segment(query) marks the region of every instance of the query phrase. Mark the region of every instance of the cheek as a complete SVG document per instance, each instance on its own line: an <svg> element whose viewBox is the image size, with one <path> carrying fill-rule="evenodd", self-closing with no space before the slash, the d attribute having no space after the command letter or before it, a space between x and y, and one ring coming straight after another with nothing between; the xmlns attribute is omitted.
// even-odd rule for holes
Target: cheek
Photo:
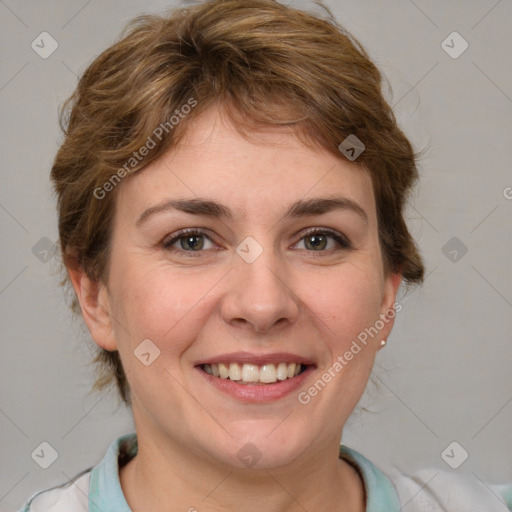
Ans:
<svg viewBox="0 0 512 512"><path fill-rule="evenodd" d="M208 293L219 279L214 275L195 275L185 271L181 272L160 266L145 267L127 263L124 268L120 267L116 277L113 281L116 292L115 306L113 312L122 327L116 329L116 336L120 342L120 351L125 344L130 346L132 350L144 339L150 339L163 351L181 352L190 344L201 327L201 318L207 316L208 300ZM128 337L128 343L122 342Z"/></svg>
<svg viewBox="0 0 512 512"><path fill-rule="evenodd" d="M331 348L343 347L354 339L366 328L374 324L379 317L381 298L381 291L379 277L374 273L362 271L351 266L346 266L336 274L322 277L321 281L317 279L314 287L304 285L302 296L306 305L311 309L324 325L327 339L331 340Z"/></svg>
<svg viewBox="0 0 512 512"><path fill-rule="evenodd" d="M173 376L179 371L180 357L196 340L207 316L208 301L203 299L212 285L210 278L195 279L182 273L156 266L139 266L127 262L118 267L111 280L114 297L113 305L114 329L123 366L134 395L147 404L162 390L171 390L179 396L179 386ZM143 359L146 353L150 354L146 361L147 367Z"/></svg>

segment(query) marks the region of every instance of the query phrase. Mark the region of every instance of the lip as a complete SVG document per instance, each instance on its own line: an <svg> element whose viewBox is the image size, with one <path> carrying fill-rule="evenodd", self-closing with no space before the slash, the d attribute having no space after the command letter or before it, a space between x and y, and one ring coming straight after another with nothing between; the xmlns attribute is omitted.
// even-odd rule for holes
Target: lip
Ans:
<svg viewBox="0 0 512 512"><path fill-rule="evenodd" d="M297 363L309 366L315 365L315 362L307 358L295 354L282 352L278 353L257 354L246 352L238 352L234 353L228 353L219 355L206 359L198 361L193 365L197 367L206 364L233 363L243 364L244 363L261 366L265 364L277 364L282 362L289 363Z"/></svg>
<svg viewBox="0 0 512 512"><path fill-rule="evenodd" d="M245 403L265 403L274 402L289 396L303 386L305 381L317 367L307 359L290 354L278 353L280 354L252 355L245 353L237 353L218 356L214 358L198 362L195 368L201 377L207 380L206 382L222 393L228 395L238 401ZM306 369L299 375L285 380L263 385L240 384L236 381L215 377L205 372L200 366L204 364L217 364L222 361L254 364L258 364L284 362L299 362L306 365Z"/></svg>

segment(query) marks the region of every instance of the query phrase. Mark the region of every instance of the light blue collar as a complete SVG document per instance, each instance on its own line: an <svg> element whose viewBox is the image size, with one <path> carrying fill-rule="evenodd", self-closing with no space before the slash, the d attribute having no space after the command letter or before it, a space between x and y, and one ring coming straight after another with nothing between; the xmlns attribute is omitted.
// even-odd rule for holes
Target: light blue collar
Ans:
<svg viewBox="0 0 512 512"><path fill-rule="evenodd" d="M119 466L118 459L120 452L120 447L125 443L132 448L131 456L135 455L137 451L136 440L136 433L131 433L120 437L111 443L105 456L100 463L93 468L91 472L89 487L89 512L132 512L127 503L121 487L119 476Z"/></svg>
<svg viewBox="0 0 512 512"><path fill-rule="evenodd" d="M400 512L401 508L399 497L396 489L389 478L372 463L360 453L341 444L340 449L340 457L356 466L363 479L366 493L367 505L366 512Z"/></svg>
<svg viewBox="0 0 512 512"><path fill-rule="evenodd" d="M119 464L118 459L122 445L129 459L137 454L137 442L136 433L131 433L120 437L111 443L103 460L91 470L89 493L89 512L131 512L122 490L119 478ZM397 492L389 478L367 459L363 455L343 445L340 448L340 456L356 467L363 479L367 498L367 505L366 512L400 512L400 505Z"/></svg>

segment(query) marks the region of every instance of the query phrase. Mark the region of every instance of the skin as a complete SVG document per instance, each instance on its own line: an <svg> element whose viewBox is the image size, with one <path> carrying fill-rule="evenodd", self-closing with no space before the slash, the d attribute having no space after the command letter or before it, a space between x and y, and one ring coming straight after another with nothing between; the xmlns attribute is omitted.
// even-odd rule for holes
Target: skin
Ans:
<svg viewBox="0 0 512 512"><path fill-rule="evenodd" d="M246 404L222 393L208 383L194 366L197 361L225 353L245 351L257 354L288 352L312 359L317 366L299 391L306 390L346 352L360 333L393 307L401 275L385 273L378 236L375 200L369 176L357 163L305 145L287 128L274 128L252 134L250 140L243 138L220 111L212 107L191 124L181 145L118 185L110 264L106 282L95 282L79 269L68 269L91 335L99 347L119 351L132 391L133 411L139 444L139 454L119 472L126 500L134 512L195 509L202 511L238 510L275 512L312 510L365 511L364 487L356 471L337 455L344 424L364 391L378 350L392 329L392 319L306 406L297 400L297 392L270 403ZM171 210L154 214L139 226L135 225L142 212L168 199L205 198L227 205L233 212L233 219L220 219ZM299 200L342 196L355 202L366 212L367 220L348 208L300 218L283 218L290 204ZM192 241L205 244L194 252L183 238L170 248L162 245L182 228L203 228L209 233ZM352 247L344 249L328 234L317 249L307 228L331 228L348 238ZM132 353L143 339L150 339L160 350L159 357L146 367ZM235 250L247 236L252 236L264 250L253 263L246 263ZM236 455L249 442L257 447L262 458L250 469Z"/></svg>

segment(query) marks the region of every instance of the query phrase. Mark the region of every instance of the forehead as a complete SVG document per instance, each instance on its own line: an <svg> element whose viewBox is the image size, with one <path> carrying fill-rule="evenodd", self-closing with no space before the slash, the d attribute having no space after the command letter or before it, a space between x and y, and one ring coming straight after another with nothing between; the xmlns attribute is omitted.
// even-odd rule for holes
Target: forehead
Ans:
<svg viewBox="0 0 512 512"><path fill-rule="evenodd" d="M180 144L142 170L126 179L119 191L119 207L129 206L132 211L144 209L164 200L180 198L209 197L229 206L234 217L245 218L253 211L282 211L299 199L307 199L313 197L346 197L360 204L371 218L375 210L373 191L370 175L356 162L350 162L342 156L337 157L323 148L306 145L290 127L267 127L250 131L247 136L242 135L227 115L220 109L213 107L208 109L190 123Z"/></svg>

